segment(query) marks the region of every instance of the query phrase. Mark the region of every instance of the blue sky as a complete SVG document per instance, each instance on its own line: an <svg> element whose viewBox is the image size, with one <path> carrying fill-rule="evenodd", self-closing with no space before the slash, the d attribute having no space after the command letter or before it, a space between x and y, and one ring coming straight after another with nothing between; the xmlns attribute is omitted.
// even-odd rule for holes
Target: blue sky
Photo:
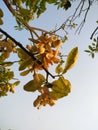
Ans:
<svg viewBox="0 0 98 130"><path fill-rule="evenodd" d="M98 20L97 13L96 14L98 7L98 3L96 3L96 5L92 8L91 9L88 15L87 20L80 34L75 34L72 30L69 36L69 39L62 48L62 52L65 54L74 47L77 46L79 47L79 56L76 64L70 71L66 72L68 73L64 76L71 81L72 87L71 93L66 97L63 98L56 102L56 105L52 107L49 106L45 107L40 108L42 109L37 110L37 109L33 107L33 101L36 97L38 95L32 93L28 93L24 91L23 90L23 86L27 81L31 79L32 75L27 77L19 77L16 66L15 66L14 70L16 70L16 76L21 79L21 84L14 90L16 90L15 94L10 94L9 92L9 96L0 99L0 129L2 130L6 130L10 129L15 130L93 130L98 130L98 77L97 79L98 73L98 55L97 53L94 59L93 59L87 55L84 51L90 43L90 37L92 32L96 27L97 25L95 21ZM66 12L63 10L57 11L55 6L49 6L47 11L38 19L40 20L37 19L32 22L32 26L44 28L43 29L49 30L54 28L56 24L59 25L63 23L64 21L74 10L76 8L74 3L73 8ZM14 31L13 26L16 25L15 22L14 18L12 16L7 10L3 4L2 0L0 3L0 8L3 8L5 11L4 22L4 26L0 26L5 30L17 40L26 44L29 33L22 31L22 33L17 31ZM13 59L16 57L12 57ZM52 71L52 67L50 70Z"/></svg>

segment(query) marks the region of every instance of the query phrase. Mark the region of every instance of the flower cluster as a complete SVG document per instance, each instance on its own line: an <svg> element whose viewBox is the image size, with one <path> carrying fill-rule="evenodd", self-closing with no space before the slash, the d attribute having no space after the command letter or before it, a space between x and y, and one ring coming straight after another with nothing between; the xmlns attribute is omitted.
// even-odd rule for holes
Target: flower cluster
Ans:
<svg viewBox="0 0 98 130"><path fill-rule="evenodd" d="M36 64L35 67L35 69L40 70L38 69L42 69L42 66L43 64L44 68L48 69L49 65L53 65L54 63L58 63L60 60L58 56L59 52L59 49L62 43L62 41L58 39L58 37L54 35L51 36L47 35L41 35L38 40L32 47L28 45L27 44L27 49L28 49L33 53L37 55L35 55L38 60L42 62L42 64L42 65L40 65Z"/></svg>
<svg viewBox="0 0 98 130"><path fill-rule="evenodd" d="M33 104L35 108L36 106L38 109L42 106L46 106L47 104L51 106L52 106L56 103L54 102L55 100L50 94L48 87L44 86L45 87L39 87L38 91L42 94L38 96L36 100L35 100Z"/></svg>

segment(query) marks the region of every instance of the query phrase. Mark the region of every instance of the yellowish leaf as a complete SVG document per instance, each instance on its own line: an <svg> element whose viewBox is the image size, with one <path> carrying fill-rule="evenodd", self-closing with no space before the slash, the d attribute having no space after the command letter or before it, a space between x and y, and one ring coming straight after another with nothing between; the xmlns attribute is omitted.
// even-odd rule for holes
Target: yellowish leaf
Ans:
<svg viewBox="0 0 98 130"><path fill-rule="evenodd" d="M43 83L45 80L44 76L41 74L37 74L37 75L39 79L38 83L37 81L36 83L35 80L32 80L28 82L28 83L24 85L24 90L26 91L33 92L37 90Z"/></svg>
<svg viewBox="0 0 98 130"><path fill-rule="evenodd" d="M67 72L67 70L71 69L75 64L78 57L78 47L73 48L69 53L66 61L66 62L63 72L63 74Z"/></svg>
<svg viewBox="0 0 98 130"><path fill-rule="evenodd" d="M2 16L4 15L2 9L0 7L0 17L4 17Z"/></svg>
<svg viewBox="0 0 98 130"><path fill-rule="evenodd" d="M26 76L30 71L31 70L27 70L20 73L21 76Z"/></svg>
<svg viewBox="0 0 98 130"><path fill-rule="evenodd" d="M59 77L59 79L54 81L52 84L53 85L52 88L53 91L50 92L50 95L56 99L61 98L68 95L68 94L71 90L71 85L70 81L66 79L62 76L63 77Z"/></svg>
<svg viewBox="0 0 98 130"><path fill-rule="evenodd" d="M55 70L56 73L59 74L63 71L62 65L60 64L58 65L57 66Z"/></svg>
<svg viewBox="0 0 98 130"><path fill-rule="evenodd" d="M62 40L57 40L53 42L52 45L54 48L57 48L61 46L62 42Z"/></svg>

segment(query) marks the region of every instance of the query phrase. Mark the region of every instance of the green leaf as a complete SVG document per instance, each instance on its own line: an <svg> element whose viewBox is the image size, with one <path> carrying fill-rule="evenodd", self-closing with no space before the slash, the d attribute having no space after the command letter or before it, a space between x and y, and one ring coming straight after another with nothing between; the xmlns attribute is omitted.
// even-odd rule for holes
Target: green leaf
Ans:
<svg viewBox="0 0 98 130"><path fill-rule="evenodd" d="M92 58L94 58L95 54L94 56L94 53L91 53Z"/></svg>
<svg viewBox="0 0 98 130"><path fill-rule="evenodd" d="M72 49L69 53L67 57L66 63L63 71L63 74L67 72L67 70L71 69L74 65L76 62L78 55L78 47L76 47Z"/></svg>
<svg viewBox="0 0 98 130"><path fill-rule="evenodd" d="M91 44L95 47L97 45L94 43Z"/></svg>
<svg viewBox="0 0 98 130"><path fill-rule="evenodd" d="M0 97L7 96L7 93L3 91L0 91Z"/></svg>
<svg viewBox="0 0 98 130"><path fill-rule="evenodd" d="M39 82L42 84L45 80L45 78L42 74L38 74L39 80Z"/></svg>
<svg viewBox="0 0 98 130"><path fill-rule="evenodd" d="M28 6L33 9L36 7L39 2L39 0L26 0L26 6Z"/></svg>
<svg viewBox="0 0 98 130"><path fill-rule="evenodd" d="M56 0L46 0L49 4L56 3Z"/></svg>
<svg viewBox="0 0 98 130"><path fill-rule="evenodd" d="M62 76L63 77L59 77L58 80L53 81L52 84L53 85L52 90L53 90L60 93L67 93L68 94L70 92L71 86L70 82Z"/></svg>
<svg viewBox="0 0 98 130"><path fill-rule="evenodd" d="M31 70L27 70L20 73L21 76L26 76L30 71Z"/></svg>
<svg viewBox="0 0 98 130"><path fill-rule="evenodd" d="M14 73L15 72L11 71L7 73L8 77L9 80L13 79L14 75Z"/></svg>
<svg viewBox="0 0 98 130"><path fill-rule="evenodd" d="M63 77L59 77L59 79L54 81L53 83L52 81L52 86L53 84L52 89L53 91L50 92L51 95L55 97L53 98L59 99L57 98L61 98L68 95L68 94L71 90L71 83L66 79L62 76Z"/></svg>
<svg viewBox="0 0 98 130"><path fill-rule="evenodd" d="M13 62L4 62L0 64L3 65L5 67L14 65L13 64Z"/></svg>
<svg viewBox="0 0 98 130"><path fill-rule="evenodd" d="M44 76L42 74L38 74L39 79L40 80L36 82L35 80L32 80L28 82L28 83L24 85L24 90L29 92L33 92L37 90L43 83L45 80Z"/></svg>
<svg viewBox="0 0 98 130"><path fill-rule="evenodd" d="M95 42L97 42L95 38L92 40Z"/></svg>
<svg viewBox="0 0 98 130"><path fill-rule="evenodd" d="M3 17L4 14L3 13L2 9L0 7L0 18Z"/></svg>
<svg viewBox="0 0 98 130"><path fill-rule="evenodd" d="M92 51L94 51L93 47L90 45L87 47Z"/></svg>
<svg viewBox="0 0 98 130"><path fill-rule="evenodd" d="M3 21L0 17L0 25L4 24L3 23Z"/></svg>
<svg viewBox="0 0 98 130"><path fill-rule="evenodd" d="M44 11L45 13L46 7L46 0L42 0L39 5L39 8L37 12L37 17L39 17Z"/></svg>
<svg viewBox="0 0 98 130"><path fill-rule="evenodd" d="M17 81L13 83L14 87L19 85L20 83L20 81Z"/></svg>
<svg viewBox="0 0 98 130"><path fill-rule="evenodd" d="M9 70L7 70L9 71L4 74L4 78L7 80L10 80L14 78L14 72Z"/></svg>
<svg viewBox="0 0 98 130"><path fill-rule="evenodd" d="M35 80L32 80L30 81L26 84L24 86L24 90L26 91L33 92L37 90L39 86L39 82L37 85L34 81Z"/></svg>
<svg viewBox="0 0 98 130"><path fill-rule="evenodd" d="M65 94L63 93L59 93L54 91L50 91L52 92L49 92L51 96L54 100L56 100L65 96Z"/></svg>
<svg viewBox="0 0 98 130"><path fill-rule="evenodd" d="M70 6L71 8L71 2L68 0L63 0L59 2L56 2L56 5L58 5L58 9L61 8L65 9L66 11Z"/></svg>
<svg viewBox="0 0 98 130"><path fill-rule="evenodd" d="M70 7L71 7L71 5L70 1L67 0L67 2L65 2L64 7L65 11L66 10Z"/></svg>
<svg viewBox="0 0 98 130"><path fill-rule="evenodd" d="M17 48L18 53L18 57L22 59L26 59L25 60L29 58L28 54L23 50L21 48Z"/></svg>
<svg viewBox="0 0 98 130"><path fill-rule="evenodd" d="M21 62L19 67L19 71L21 71L25 69L26 69L27 66L31 64L30 63L33 61L29 59L28 59L26 60L25 60Z"/></svg>
<svg viewBox="0 0 98 130"><path fill-rule="evenodd" d="M88 50L84 50L86 51L85 52L90 53L92 52Z"/></svg>
<svg viewBox="0 0 98 130"><path fill-rule="evenodd" d="M60 64L56 67L55 71L58 75L59 74L63 71L62 65Z"/></svg>
<svg viewBox="0 0 98 130"><path fill-rule="evenodd" d="M38 88L38 86L39 88L41 84L39 82L37 83L36 84L34 80L32 80L30 81L26 84L24 86L24 90L26 91L33 92L37 90Z"/></svg>
<svg viewBox="0 0 98 130"><path fill-rule="evenodd" d="M33 13L31 13L31 10L23 8L20 8L19 12L20 12L21 17L26 21L28 22L32 19L33 21L34 15L33 17Z"/></svg>

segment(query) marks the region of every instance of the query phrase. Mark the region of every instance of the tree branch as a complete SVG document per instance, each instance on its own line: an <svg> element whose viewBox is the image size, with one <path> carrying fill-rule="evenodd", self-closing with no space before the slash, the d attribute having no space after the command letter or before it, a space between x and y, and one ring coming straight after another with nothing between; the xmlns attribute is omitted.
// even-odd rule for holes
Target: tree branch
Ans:
<svg viewBox="0 0 98 130"><path fill-rule="evenodd" d="M20 17L17 13L12 7L9 1L7 0L3 0L5 4L9 10L16 18L16 19L20 19L18 20L22 22L22 24L24 24L29 31L32 32L38 37L38 34L34 31L37 30L35 31L40 31L48 34L52 34L52 33L40 28L32 27L25 21L22 19L22 21Z"/></svg>
<svg viewBox="0 0 98 130"><path fill-rule="evenodd" d="M53 78L55 78L55 76L54 76L43 66L42 62L37 59L33 54L26 49L25 49L21 43L17 41L7 33L3 30L0 28L0 32L4 34L5 36L9 38L18 46L28 54L33 60L37 62L37 64L41 65L42 67L48 75L49 75Z"/></svg>

